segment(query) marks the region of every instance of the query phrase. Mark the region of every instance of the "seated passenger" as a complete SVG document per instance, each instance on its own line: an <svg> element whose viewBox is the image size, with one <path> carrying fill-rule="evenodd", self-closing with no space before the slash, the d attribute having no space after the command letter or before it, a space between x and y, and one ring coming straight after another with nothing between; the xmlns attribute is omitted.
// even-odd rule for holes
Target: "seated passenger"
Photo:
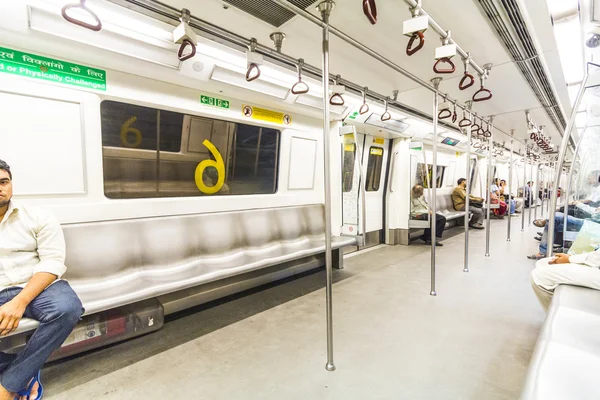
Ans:
<svg viewBox="0 0 600 400"><path fill-rule="evenodd" d="M12 200L12 176L10 168L6 162L0 160L0 249L0 294L0 337L15 331L23 317L38 320L40 324L28 341L26 346L17 354L0 353L0 400L24 399L25 400L41 398L43 390L40 380L40 371L44 363L54 350L61 346L79 320L83 312L82 305L78 297L65 280L58 279L65 273L65 243L60 224L48 213L40 209L23 206Z"/></svg>
<svg viewBox="0 0 600 400"><path fill-rule="evenodd" d="M500 199L499 179L495 178L490 188L490 204L498 204L499 208L493 210L493 214L498 218L502 219L506 215L507 209L507 204Z"/></svg>
<svg viewBox="0 0 600 400"><path fill-rule="evenodd" d="M411 191L411 217L420 220L428 220L428 215L432 214L423 194L424 191L422 185L415 185ZM436 238L441 240L446 224L446 218L438 213L436 213L435 223L436 221ZM432 233L430 228L425 228L423 236L419 237L427 244L431 245L432 241L431 234ZM443 246L443 244L436 240L436 246Z"/></svg>
<svg viewBox="0 0 600 400"><path fill-rule="evenodd" d="M532 182L528 181L526 185L523 188L524 208L529 208L530 207L530 203L532 199L532 188L531 190Z"/></svg>
<svg viewBox="0 0 600 400"><path fill-rule="evenodd" d="M523 198L516 198L510 194L510 191L507 185L506 180L500 180L500 190L501 200L504 196L504 201L508 203L510 201L511 206L510 213L511 215L515 213L519 213L522 211L523 203Z"/></svg>
<svg viewBox="0 0 600 400"><path fill-rule="evenodd" d="M482 223L484 216L482 208L484 199L469 194L470 203L469 210L473 214L468 226L478 229L484 229ZM464 211L466 204L466 178L460 178L457 182L458 186L453 191L451 195L455 211Z"/></svg>
<svg viewBox="0 0 600 400"><path fill-rule="evenodd" d="M540 241L539 250L537 254L527 257L530 259L538 260L546 257L548 244L547 242L548 230L548 220L538 219L533 222L536 227L545 227ZM581 230L585 220L567 215L567 230L571 232L577 232ZM555 238L564 232L564 214L556 211L555 215L554 236ZM589 219L600 221L600 209L596 209L594 215Z"/></svg>
<svg viewBox="0 0 600 400"><path fill-rule="evenodd" d="M548 310L554 290L558 285L563 284L587 287L593 289L600 290L600 249L594 252L581 254L577 255L557 254L552 258L546 258L539 260L536 264L536 268L531 272L532 286L538 299L545 311Z"/></svg>

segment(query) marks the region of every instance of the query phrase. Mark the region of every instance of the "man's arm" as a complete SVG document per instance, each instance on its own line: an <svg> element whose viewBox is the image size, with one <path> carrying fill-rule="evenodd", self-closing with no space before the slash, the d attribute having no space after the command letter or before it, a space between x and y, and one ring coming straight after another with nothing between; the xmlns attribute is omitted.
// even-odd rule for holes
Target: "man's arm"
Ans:
<svg viewBox="0 0 600 400"><path fill-rule="evenodd" d="M66 272L66 268L64 264L65 256L65 243L63 234L59 223L51 215L43 215L37 223L35 232L38 249L38 254L40 261L33 269L33 275L23 290L12 300L0 307L0 336L7 335L17 328L27 306L54 281L59 278Z"/></svg>

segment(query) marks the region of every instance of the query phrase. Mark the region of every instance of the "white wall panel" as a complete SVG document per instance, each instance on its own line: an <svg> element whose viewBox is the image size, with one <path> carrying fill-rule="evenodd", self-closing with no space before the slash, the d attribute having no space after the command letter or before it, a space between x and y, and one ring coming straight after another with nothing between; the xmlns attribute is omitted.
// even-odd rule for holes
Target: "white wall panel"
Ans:
<svg viewBox="0 0 600 400"><path fill-rule="evenodd" d="M9 163L15 176L14 188L16 195L40 195L79 194L85 192L85 183L83 153L84 150L80 104L75 103L0 92L0 120L2 124L0 131L0 143L2 143L0 157Z"/></svg>

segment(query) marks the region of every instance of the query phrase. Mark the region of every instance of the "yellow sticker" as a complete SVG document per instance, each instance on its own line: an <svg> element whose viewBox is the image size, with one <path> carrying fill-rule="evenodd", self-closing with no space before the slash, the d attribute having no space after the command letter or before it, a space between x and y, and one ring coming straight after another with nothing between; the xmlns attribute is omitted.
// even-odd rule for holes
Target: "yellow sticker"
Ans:
<svg viewBox="0 0 600 400"><path fill-rule="evenodd" d="M290 126L292 122L292 118L291 115L280 112L270 110L256 107L248 105L242 105L242 111L243 115L248 118Z"/></svg>
<svg viewBox="0 0 600 400"><path fill-rule="evenodd" d="M384 144L384 139L382 138L374 138L373 143L376 144Z"/></svg>
<svg viewBox="0 0 600 400"><path fill-rule="evenodd" d="M344 150L347 152L354 152L355 148L354 144L347 144L344 146Z"/></svg>
<svg viewBox="0 0 600 400"><path fill-rule="evenodd" d="M344 134L344 137L348 139L354 139L354 134L352 133L348 133L350 134Z"/></svg>
<svg viewBox="0 0 600 400"><path fill-rule="evenodd" d="M374 147L372 149L371 147L370 154L372 155L383 156L383 150L382 148Z"/></svg>

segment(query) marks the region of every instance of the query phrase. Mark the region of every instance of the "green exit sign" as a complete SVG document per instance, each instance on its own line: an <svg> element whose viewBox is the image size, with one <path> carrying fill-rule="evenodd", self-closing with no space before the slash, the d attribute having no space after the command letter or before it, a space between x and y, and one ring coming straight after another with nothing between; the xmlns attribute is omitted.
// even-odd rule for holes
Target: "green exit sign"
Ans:
<svg viewBox="0 0 600 400"><path fill-rule="evenodd" d="M201 104L209 106L212 106L225 109L229 109L230 107L230 102L227 100L220 99L204 95L200 95L200 100Z"/></svg>

